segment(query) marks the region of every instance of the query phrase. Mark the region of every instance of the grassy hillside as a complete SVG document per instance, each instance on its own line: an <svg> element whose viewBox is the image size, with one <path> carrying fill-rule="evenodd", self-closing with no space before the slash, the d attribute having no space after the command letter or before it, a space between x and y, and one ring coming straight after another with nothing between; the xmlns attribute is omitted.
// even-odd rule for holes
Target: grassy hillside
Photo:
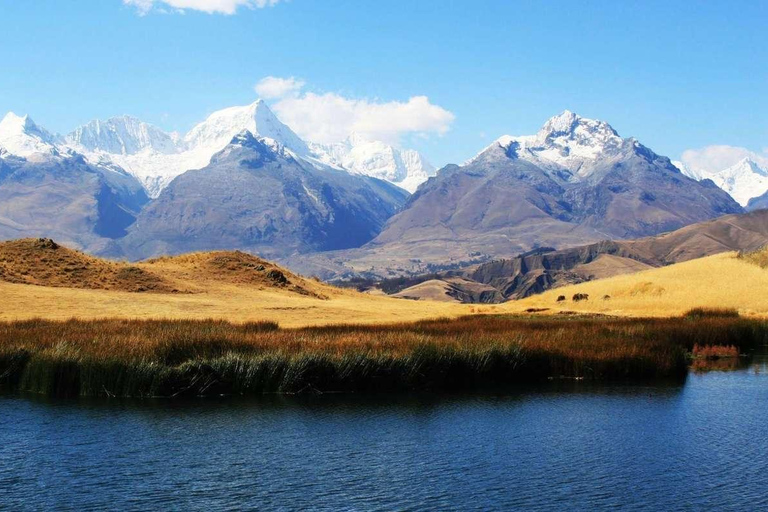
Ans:
<svg viewBox="0 0 768 512"><path fill-rule="evenodd" d="M678 316L695 307L737 309L742 316L768 317L768 270L755 263L766 259L757 252L743 257L731 252L689 261L661 268L553 289L541 294L519 301L504 304L503 308L510 312L520 312L530 308L547 310L543 314L569 311L638 317L650 316L659 317ZM575 294L589 294L589 299L576 302L572 299ZM567 300L558 302L558 296L565 296Z"/></svg>
<svg viewBox="0 0 768 512"><path fill-rule="evenodd" d="M371 295L334 287L296 275L267 261L242 252L212 252L161 258L133 264L103 260L60 246L49 240L25 239L0 244L0 320L20 320L34 318L61 320L75 317L85 319L112 318L225 319L232 322L272 321L286 327L346 323L391 323L441 317L456 317L473 311L470 306L423 301L418 302Z"/></svg>

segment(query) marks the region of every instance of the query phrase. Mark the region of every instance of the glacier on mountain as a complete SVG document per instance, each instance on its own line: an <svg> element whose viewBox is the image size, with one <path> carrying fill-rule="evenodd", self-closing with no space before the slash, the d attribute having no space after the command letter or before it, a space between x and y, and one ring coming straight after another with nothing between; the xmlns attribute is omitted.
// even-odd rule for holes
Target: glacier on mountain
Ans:
<svg viewBox="0 0 768 512"><path fill-rule="evenodd" d="M94 120L78 128L64 138L66 143L81 152L100 152L123 155L133 155L149 149L159 153L170 154L177 152L176 142L171 135L152 125L143 122L131 116L112 117L106 121Z"/></svg>
<svg viewBox="0 0 768 512"><path fill-rule="evenodd" d="M353 132L345 141L332 144L318 144L310 143L310 148L314 154L321 162L346 169L352 172L384 180L394 184L413 194L420 184L436 174L436 168L423 158L421 154L414 150L400 149L380 141L373 141Z"/></svg>
<svg viewBox="0 0 768 512"><path fill-rule="evenodd" d="M764 195L768 190L768 166L762 166L749 157L745 157L732 166L721 170L711 171L700 168L692 168L681 162L672 162L686 175L697 180L710 179L719 187L727 192L742 206L748 206L750 199Z"/></svg>
<svg viewBox="0 0 768 512"><path fill-rule="evenodd" d="M21 117L9 111L0 122L0 146L9 154L22 157L27 157L39 153L54 155L59 153L57 148L58 138L36 124L27 114Z"/></svg>

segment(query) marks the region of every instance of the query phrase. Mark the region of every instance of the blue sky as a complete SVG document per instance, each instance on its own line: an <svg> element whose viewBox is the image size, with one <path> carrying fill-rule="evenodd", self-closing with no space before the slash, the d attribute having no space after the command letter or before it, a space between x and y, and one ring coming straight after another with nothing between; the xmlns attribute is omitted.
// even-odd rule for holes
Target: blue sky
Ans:
<svg viewBox="0 0 768 512"><path fill-rule="evenodd" d="M129 113L168 130L185 131L212 111L228 106L250 103L257 97L254 87L264 76L293 77L304 84L290 106L293 118L302 118L295 108L311 106L320 97L327 116L314 122L327 122L336 104L357 106L364 116L380 106L408 104L409 98L426 96L435 119L412 127L405 118L394 123L391 132L403 145L422 150L436 165L462 161L502 134L533 134L547 118L565 109L610 122L622 136L634 136L661 154L677 158L684 150L719 144L740 146L763 155L768 141L768 2L587 2L290 0L259 8L241 7L232 15L187 9L180 13L166 4L225 7L256 0L134 0L80 0L71 3L54 0L0 0L0 112L29 113L40 125L63 133L91 119Z"/></svg>

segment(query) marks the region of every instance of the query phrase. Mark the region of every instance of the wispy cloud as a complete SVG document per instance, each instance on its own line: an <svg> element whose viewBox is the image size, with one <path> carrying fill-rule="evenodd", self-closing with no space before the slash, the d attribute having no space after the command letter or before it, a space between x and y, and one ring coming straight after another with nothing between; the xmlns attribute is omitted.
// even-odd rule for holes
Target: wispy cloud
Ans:
<svg viewBox="0 0 768 512"><path fill-rule="evenodd" d="M182 12L188 10L200 11L211 14L221 14L230 15L235 14L240 7L251 8L262 8L276 5L282 0L123 0L123 3L136 8L140 15L144 15L156 8L168 8Z"/></svg>
<svg viewBox="0 0 768 512"><path fill-rule="evenodd" d="M454 114L442 107L431 103L427 96L414 96L405 101L382 101L374 99L349 98L333 92L319 93L301 91L305 82L292 78L267 77L257 84L256 90L266 98L277 100L272 106L282 121L304 138L318 143L331 143L343 140L351 133L355 132L367 138L397 145L404 135L428 136L433 134L442 135L448 131L455 118Z"/></svg>
<svg viewBox="0 0 768 512"><path fill-rule="evenodd" d="M264 99L275 99L297 94L304 87L305 82L292 77L288 78L281 78L272 76L268 76L259 81L254 88L257 93Z"/></svg>
<svg viewBox="0 0 768 512"><path fill-rule="evenodd" d="M762 167L768 168L768 148L764 149L762 154L757 152L752 151L746 148L726 145L714 145L701 148L688 150L684 151L681 157L681 161L690 169L697 171L716 172L726 169L734 165L744 158L748 158L752 160Z"/></svg>

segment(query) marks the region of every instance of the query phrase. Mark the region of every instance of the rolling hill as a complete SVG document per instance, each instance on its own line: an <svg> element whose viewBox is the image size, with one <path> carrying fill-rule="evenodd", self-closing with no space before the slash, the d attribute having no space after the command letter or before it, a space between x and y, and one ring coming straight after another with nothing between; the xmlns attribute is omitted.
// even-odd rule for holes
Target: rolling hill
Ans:
<svg viewBox="0 0 768 512"><path fill-rule="evenodd" d="M49 239L25 239L0 243L0 320L11 320L41 318L61 320L70 318L177 319L225 319L233 322L274 321L285 327L350 323L380 324L443 317L455 317L472 312L468 306L433 302L418 302L371 295L332 286L296 275L270 262L242 252L228 251L187 254L132 263L104 260L64 247Z"/></svg>
<svg viewBox="0 0 768 512"><path fill-rule="evenodd" d="M732 251L646 271L557 288L525 299L504 304L503 309L508 312L519 313L528 310L540 310L539 314L554 314L563 312L590 313L609 315L637 317L668 317L680 315L694 308L736 309L742 316L757 317L768 317L768 270ZM588 300L573 301L575 294L588 294ZM561 296L566 300L558 301Z"/></svg>

